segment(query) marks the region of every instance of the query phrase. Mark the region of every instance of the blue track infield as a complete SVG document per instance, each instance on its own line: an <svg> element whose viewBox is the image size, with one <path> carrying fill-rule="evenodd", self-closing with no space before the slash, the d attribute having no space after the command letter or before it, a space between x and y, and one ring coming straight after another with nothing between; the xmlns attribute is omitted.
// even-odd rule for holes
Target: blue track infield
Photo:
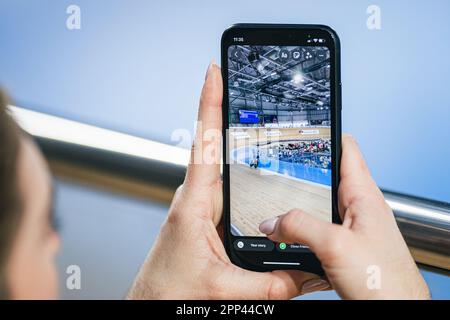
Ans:
<svg viewBox="0 0 450 320"><path fill-rule="evenodd" d="M290 177L308 181L328 186L331 186L331 169L327 169L304 165L299 163L295 163L278 160L276 157L268 157L260 156L259 168L275 172L276 173ZM249 165L252 158L249 154L253 152L246 152L243 148L234 149L232 153L235 161Z"/></svg>

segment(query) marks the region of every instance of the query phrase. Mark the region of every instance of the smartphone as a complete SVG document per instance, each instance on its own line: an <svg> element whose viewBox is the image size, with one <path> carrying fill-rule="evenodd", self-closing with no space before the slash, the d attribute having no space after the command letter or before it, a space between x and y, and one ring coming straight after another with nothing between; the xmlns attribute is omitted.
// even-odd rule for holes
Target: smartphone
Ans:
<svg viewBox="0 0 450 320"><path fill-rule="evenodd" d="M227 29L222 35L221 46L221 60L224 83L223 116L223 158L224 240L227 253L234 264L246 269L258 271L269 271L279 269L297 269L318 274L323 274L320 262L305 244L298 243L274 243L259 231L259 224L268 218L272 218L297 208L331 223L340 223L337 205L337 190L339 182L339 167L341 148L341 91L340 68L340 43L337 34L329 27L321 25L236 24Z"/></svg>

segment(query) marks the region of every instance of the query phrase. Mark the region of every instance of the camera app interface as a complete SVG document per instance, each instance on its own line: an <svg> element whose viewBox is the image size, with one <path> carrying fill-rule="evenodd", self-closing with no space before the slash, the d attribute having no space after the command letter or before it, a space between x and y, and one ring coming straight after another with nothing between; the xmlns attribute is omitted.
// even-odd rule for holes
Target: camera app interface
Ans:
<svg viewBox="0 0 450 320"><path fill-rule="evenodd" d="M231 231L234 236L243 237L266 237L258 229L259 224L266 219L285 213L293 208L297 208L326 221L332 222L331 175L331 156L330 53L328 47L318 46L264 46L232 45L228 49L229 128L227 138L227 148L230 173L230 195ZM242 248L243 242L238 240L236 248Z"/></svg>

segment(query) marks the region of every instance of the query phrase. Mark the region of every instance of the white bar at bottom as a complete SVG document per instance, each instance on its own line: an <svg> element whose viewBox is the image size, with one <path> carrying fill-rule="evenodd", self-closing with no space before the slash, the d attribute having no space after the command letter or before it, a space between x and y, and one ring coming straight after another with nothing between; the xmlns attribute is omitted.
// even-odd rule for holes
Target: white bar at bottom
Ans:
<svg viewBox="0 0 450 320"><path fill-rule="evenodd" d="M264 261L263 264L272 265L300 265L300 263L298 262L276 262L268 261Z"/></svg>

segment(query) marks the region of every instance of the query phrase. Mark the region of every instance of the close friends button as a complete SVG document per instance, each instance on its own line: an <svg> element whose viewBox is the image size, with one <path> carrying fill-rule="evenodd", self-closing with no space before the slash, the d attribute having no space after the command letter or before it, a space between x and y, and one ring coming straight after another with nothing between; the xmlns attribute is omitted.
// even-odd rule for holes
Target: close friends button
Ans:
<svg viewBox="0 0 450 320"><path fill-rule="evenodd" d="M299 244L287 244L282 242L277 244L277 250L281 252L305 252L309 251L309 250L308 246L303 245Z"/></svg>

